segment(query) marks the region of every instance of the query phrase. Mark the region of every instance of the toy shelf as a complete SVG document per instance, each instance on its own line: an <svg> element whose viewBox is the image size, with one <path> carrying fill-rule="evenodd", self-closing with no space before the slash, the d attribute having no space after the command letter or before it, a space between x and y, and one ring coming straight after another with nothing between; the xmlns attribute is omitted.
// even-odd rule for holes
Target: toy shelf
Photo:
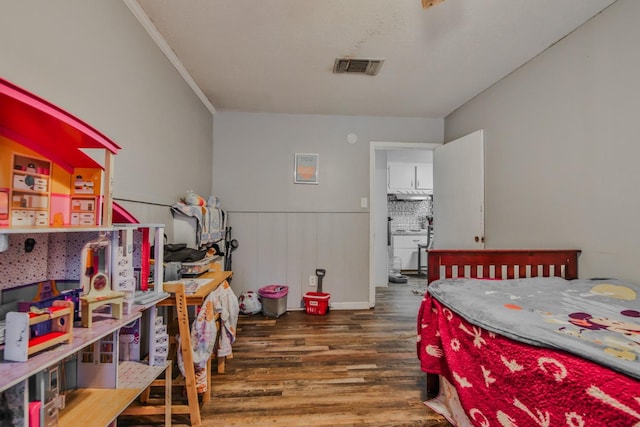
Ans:
<svg viewBox="0 0 640 427"><path fill-rule="evenodd" d="M164 228L164 224L148 224L113 224L113 226L94 226L90 227L84 226L73 226L45 227L33 226L11 227L0 227L0 235L21 234L39 234L58 233L81 232L108 232L121 229L130 228L146 228L153 229Z"/></svg>
<svg viewBox="0 0 640 427"><path fill-rule="evenodd" d="M121 147L93 127L47 101L0 77L0 102L3 112L0 116L0 249L0 284L3 292L19 286L26 275L43 281L57 276L72 280L89 277L85 271L78 276L75 246L95 238L95 234L111 239L113 254L103 256L102 269L120 274L108 277L107 283L111 286L116 281L123 287L128 271L118 267L118 249L127 251L128 268L132 270L133 245L128 243L126 248L117 247L122 235L133 235L133 230L142 231L142 247L149 249L150 241L163 242L164 224L142 224L112 200L113 159ZM17 420L23 420L27 426L33 413L28 401L34 380L39 391L35 393L42 425L52 425L56 417L61 425L108 425L164 370L170 378L171 364L153 354L156 338L155 325L156 315L155 304L168 296L162 290L162 263L153 267L154 297L141 304L133 299L115 316L96 307L83 317L91 316L85 328L73 328L73 309L57 312L51 308L45 316L13 311L21 327L19 334L12 336L12 344L0 347L4 352L0 367L0 397L12 397ZM150 326L140 335L149 341L149 362L119 362L119 330L137 319L142 323L148 319ZM74 391L67 391L68 401L59 406L45 394L58 384L57 367L68 359L76 359L77 368ZM16 257L17 251L22 255L22 235L37 234L41 257L32 256L32 264ZM140 262L148 274L151 252L143 250L135 260ZM86 153L86 149L103 151L103 161L99 162ZM21 359L7 358L12 346L19 347ZM155 244L155 259L163 259L163 244ZM89 233L85 236L43 236L57 233ZM134 287L125 290L133 296L135 284L132 280L126 283ZM57 324L49 333L46 321ZM170 413L166 412L166 426L170 425ZM132 224L113 224L120 221Z"/></svg>
<svg viewBox="0 0 640 427"><path fill-rule="evenodd" d="M0 235L25 234L40 234L57 233L80 232L102 232L113 231L115 227L98 226L94 227L80 226L69 226L51 227L29 226L23 226L19 227L0 227Z"/></svg>
<svg viewBox="0 0 640 427"><path fill-rule="evenodd" d="M58 422L59 427L83 425L110 425L125 409L129 407L142 392L166 370L165 377L171 379L171 360L164 366L151 366L140 362L128 361L120 363L118 374L118 387L114 389L96 388L88 388L78 389L66 395L65 400L66 404L65 409L61 412ZM165 408L171 408L170 381L167 381L169 392L165 392ZM165 413L165 425L170 427L170 413Z"/></svg>
<svg viewBox="0 0 640 427"><path fill-rule="evenodd" d="M0 391L5 390L14 385L29 378L29 377L42 370L57 363L74 354L83 348L98 341L104 337L118 330L125 325L141 317L144 307L136 306L130 315L123 315L122 319L112 319L109 314L104 314L105 318L101 319L94 318L94 322L92 328L74 328L72 341L32 356L25 362L15 362L5 361L0 364ZM95 316L100 316L103 314L99 313Z"/></svg>
<svg viewBox="0 0 640 427"><path fill-rule="evenodd" d="M65 408L58 413L58 426L95 425L108 425L113 421L160 375L166 370L166 374L170 379L171 371L171 361L166 361L165 365L159 366L151 365L147 362L127 361L116 362L110 374L96 381L96 386L78 388L65 394ZM34 355L24 362L6 362L0 363L0 392L22 382L26 382L28 378L87 348L100 343L106 337L116 335L122 327L143 316L144 311L155 310L155 302L144 305L134 305L131 313L116 320L107 313L95 313L92 328L77 328L73 330L71 342L65 343ZM171 409L171 393L165 393L165 407ZM170 426L170 412L165 412L166 426ZM167 381L169 388L171 382ZM116 376L111 379L111 374Z"/></svg>

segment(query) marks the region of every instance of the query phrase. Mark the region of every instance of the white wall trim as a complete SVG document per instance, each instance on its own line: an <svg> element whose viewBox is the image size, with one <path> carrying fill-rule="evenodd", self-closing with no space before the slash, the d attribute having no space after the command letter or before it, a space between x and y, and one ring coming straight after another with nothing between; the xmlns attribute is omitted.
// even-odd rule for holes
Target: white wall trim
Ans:
<svg viewBox="0 0 640 427"><path fill-rule="evenodd" d="M214 107L178 58L160 33L140 6L136 0L122 0L131 11L161 50L205 106L214 116L216 112Z"/></svg>
<svg viewBox="0 0 640 427"><path fill-rule="evenodd" d="M369 310L371 307L369 302L365 301L358 302L354 302L331 303L331 301L329 305L330 310Z"/></svg>

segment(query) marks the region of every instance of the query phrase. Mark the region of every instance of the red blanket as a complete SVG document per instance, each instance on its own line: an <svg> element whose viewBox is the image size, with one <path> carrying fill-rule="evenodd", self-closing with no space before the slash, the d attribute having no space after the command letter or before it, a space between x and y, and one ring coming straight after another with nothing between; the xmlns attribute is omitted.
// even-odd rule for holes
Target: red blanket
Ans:
<svg viewBox="0 0 640 427"><path fill-rule="evenodd" d="M640 426L640 382L627 376L565 352L523 344L487 331L469 323L426 294L418 313L418 355L424 372L444 375L456 388L462 406L473 424L481 427L502 426L549 426L588 427L592 426L613 427Z"/></svg>

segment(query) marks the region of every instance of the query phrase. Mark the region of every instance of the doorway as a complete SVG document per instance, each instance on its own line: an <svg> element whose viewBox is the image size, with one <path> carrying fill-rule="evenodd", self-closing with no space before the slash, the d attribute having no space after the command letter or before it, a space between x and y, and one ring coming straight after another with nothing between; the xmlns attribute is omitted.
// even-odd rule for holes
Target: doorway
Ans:
<svg viewBox="0 0 640 427"><path fill-rule="evenodd" d="M431 151L443 144L435 143L423 143L389 142L371 141L370 146L370 207L369 272L370 284L369 301L370 307L375 307L375 295L376 287L387 286L389 273L389 261L387 239L388 214L387 193L387 151L412 150Z"/></svg>

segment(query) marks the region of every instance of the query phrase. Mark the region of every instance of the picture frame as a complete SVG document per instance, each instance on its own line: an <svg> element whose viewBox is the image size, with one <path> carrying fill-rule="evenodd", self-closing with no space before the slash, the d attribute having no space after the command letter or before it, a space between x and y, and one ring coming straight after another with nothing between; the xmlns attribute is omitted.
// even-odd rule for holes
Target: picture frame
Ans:
<svg viewBox="0 0 640 427"><path fill-rule="evenodd" d="M294 184L318 184L319 154L315 153L296 153L294 163Z"/></svg>

